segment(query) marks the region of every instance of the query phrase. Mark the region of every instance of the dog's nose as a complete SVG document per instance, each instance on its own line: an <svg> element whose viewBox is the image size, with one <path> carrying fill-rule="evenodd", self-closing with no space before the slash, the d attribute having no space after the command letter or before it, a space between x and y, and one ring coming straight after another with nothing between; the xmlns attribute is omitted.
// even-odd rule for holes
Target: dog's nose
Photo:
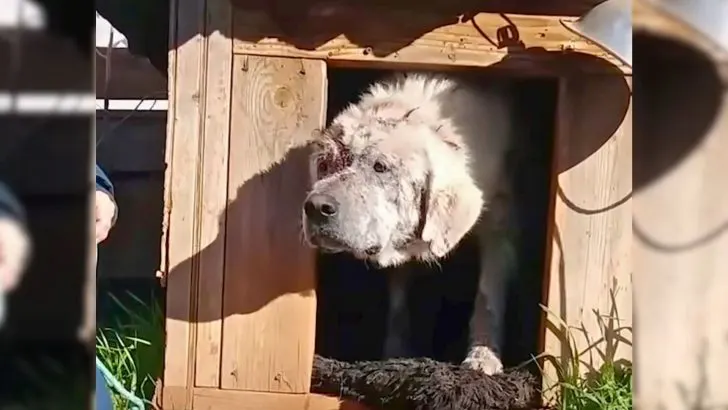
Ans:
<svg viewBox="0 0 728 410"><path fill-rule="evenodd" d="M310 196L309 196L304 205L304 210L308 218L309 218L315 221L322 221L333 216L337 213L339 204L334 197L324 194L315 194Z"/></svg>

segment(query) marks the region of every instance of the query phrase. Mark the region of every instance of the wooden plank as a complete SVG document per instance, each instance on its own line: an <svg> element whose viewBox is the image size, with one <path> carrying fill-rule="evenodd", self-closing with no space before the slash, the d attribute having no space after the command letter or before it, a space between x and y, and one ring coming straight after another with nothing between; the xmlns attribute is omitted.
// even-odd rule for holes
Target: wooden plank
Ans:
<svg viewBox="0 0 728 410"><path fill-rule="evenodd" d="M203 250L199 256L200 270L198 292L196 378L196 386L220 387L220 362L222 338L222 295L224 273L226 212L228 188L228 166L232 72L232 11L228 1L209 1L206 9L207 29L205 101L202 170L203 174L201 195L200 246Z"/></svg>
<svg viewBox="0 0 728 410"><path fill-rule="evenodd" d="M555 16L508 15L492 13L481 13L466 21L440 14L417 14L411 11L395 11L349 5L322 9L311 9L306 19L298 18L295 22L273 17L261 10L236 9L234 20L234 52L242 54L297 57L329 60L330 64L345 65L356 63L388 68L420 66L467 67L483 67L495 65L526 70L546 71L577 70L583 66L584 70L607 70L594 64L576 64L573 60L560 64L557 58L564 55L566 51L577 52L604 59L623 72L630 72L630 69L595 45L566 30Z"/></svg>
<svg viewBox="0 0 728 410"><path fill-rule="evenodd" d="M197 238L197 199L199 188L199 170L201 122L200 116L203 70L202 58L204 15L205 1L178 0L171 3L170 34L170 66L169 117L167 148L167 171L165 177L165 221L162 247L163 251L163 271L167 287L166 310L166 341L164 375L165 386L191 386L194 380L194 365L195 343L192 323L196 305L193 272L194 256L199 250ZM177 399L188 409L192 399L190 395Z"/></svg>
<svg viewBox="0 0 728 410"><path fill-rule="evenodd" d="M631 358L631 346L619 342L616 351L610 351L608 343L616 343L617 332L631 341L630 331L615 332L618 327L632 327L632 270L631 257L632 235L631 229L632 213L631 193L632 187L632 130L630 82L619 76L575 76L562 79L560 85L554 165L556 178L554 188L553 223L549 239L551 243L551 263L544 282L545 304L550 312L544 323L544 353L557 357L561 365L567 365L570 355L565 334L570 334L579 352L585 351L579 358L584 363L583 370L598 369L602 362L599 351L616 358ZM544 382L548 387L557 381L555 367L546 365ZM608 340L589 347L603 337Z"/></svg>
<svg viewBox="0 0 728 410"><path fill-rule="evenodd" d="M176 387L165 387L163 393L166 398L164 410L245 410L249 409L292 410L367 410L366 406L350 401L342 401L338 398L314 394L299 394L271 393L215 389L211 388L193 388L191 394L194 399L194 407L182 407L178 398L185 397L188 393L184 388Z"/></svg>
<svg viewBox="0 0 728 410"><path fill-rule="evenodd" d="M147 58L133 55L125 48L114 48L111 57L111 71L108 80L106 68L108 57L108 49L104 47L97 47L95 55L95 87L97 99L139 99L143 98L158 99L167 97L167 78L155 68Z"/></svg>
<svg viewBox="0 0 728 410"><path fill-rule="evenodd" d="M230 202L227 215L226 272L224 291L224 322L221 384L223 388L275 392L304 393L309 392L315 333L315 261L313 252L303 245L300 234L301 204L309 187L307 149L302 148L314 129L323 125L326 111L326 67L323 61L249 56L235 56L234 64L229 187Z"/></svg>
<svg viewBox="0 0 728 410"><path fill-rule="evenodd" d="M367 410L364 406L351 402L342 402L338 398L312 394L298 394L270 393L243 391L207 389L198 389L194 390L194 410L256 410L260 409L279 410Z"/></svg>
<svg viewBox="0 0 728 410"><path fill-rule="evenodd" d="M682 66L665 69L668 58L654 55L646 76L636 77L640 97L636 100L638 116L635 153L635 190L633 228L635 232L634 261L635 280L635 321L639 323L635 352L639 370L635 375L635 408L650 410L707 409L724 409L728 403L728 390L724 387L728 373L728 321L724 318L728 308L728 191L726 187L728 148L728 91L725 87L728 70L717 72L709 61L693 61L692 67Z"/></svg>

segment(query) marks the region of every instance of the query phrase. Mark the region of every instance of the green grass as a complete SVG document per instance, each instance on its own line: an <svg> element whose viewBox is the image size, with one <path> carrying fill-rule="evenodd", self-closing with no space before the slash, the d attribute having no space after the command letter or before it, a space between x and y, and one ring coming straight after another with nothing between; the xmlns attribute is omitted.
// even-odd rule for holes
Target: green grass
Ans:
<svg viewBox="0 0 728 410"><path fill-rule="evenodd" d="M118 381L129 391L150 405L153 397L156 381L162 375L164 352L164 316L161 307L156 303L146 303L133 294L127 292L124 302L112 294L109 295L116 308L120 309L120 314L110 326L97 329L96 346L96 354ZM130 408L128 401L112 389L112 398L115 410L126 410Z"/></svg>
<svg viewBox="0 0 728 410"><path fill-rule="evenodd" d="M597 374L592 377L579 378L573 381L566 381L561 383L561 402L559 407L565 410L625 410L633 408L632 399L632 366L616 366L611 363L607 363L599 369Z"/></svg>
<svg viewBox="0 0 728 410"><path fill-rule="evenodd" d="M583 324L578 327L570 326L543 306L550 319L546 327L559 338L564 349L561 356L544 355L543 359L554 367L558 380L545 380L551 387L553 402L549 403L551 408L563 410L631 410L633 406L632 362L621 357L618 353L619 347L625 345L631 348L632 326L620 326L620 319L617 312L614 294L612 292L612 307L607 315L593 310L594 317L600 331L598 335L590 334ZM577 335L583 343L577 345ZM602 363L596 369L593 363ZM587 346L579 350L578 346Z"/></svg>
<svg viewBox="0 0 728 410"><path fill-rule="evenodd" d="M614 309L608 316L593 312L602 333L595 338L587 332L584 326L578 327L569 326L549 312L550 319L549 329L558 335L566 349L562 357L543 356L556 370L558 380L552 383L555 393L549 407L561 410L629 410L633 409L632 394L632 362L617 358L617 349L622 343L631 346L631 327L618 327L619 320ZM130 391L150 405L153 396L156 380L162 374L164 351L163 329L164 319L162 308L156 304L148 304L128 292L127 303L122 303L118 297L110 295L114 304L122 313L111 326L97 329L97 354L114 376ZM117 393L111 391L115 410L129 410L129 403ZM578 351L575 335L581 335L588 347ZM595 369L591 365L595 354L602 365Z"/></svg>

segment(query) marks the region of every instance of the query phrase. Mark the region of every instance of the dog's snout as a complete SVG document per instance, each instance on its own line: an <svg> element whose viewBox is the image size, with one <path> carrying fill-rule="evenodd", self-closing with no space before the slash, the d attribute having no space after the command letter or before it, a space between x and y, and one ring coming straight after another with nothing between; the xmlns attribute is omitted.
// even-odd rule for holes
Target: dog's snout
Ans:
<svg viewBox="0 0 728 410"><path fill-rule="evenodd" d="M334 197L324 194L314 194L307 199L304 205L304 210L307 217L315 221L322 221L335 215L338 211L339 204Z"/></svg>

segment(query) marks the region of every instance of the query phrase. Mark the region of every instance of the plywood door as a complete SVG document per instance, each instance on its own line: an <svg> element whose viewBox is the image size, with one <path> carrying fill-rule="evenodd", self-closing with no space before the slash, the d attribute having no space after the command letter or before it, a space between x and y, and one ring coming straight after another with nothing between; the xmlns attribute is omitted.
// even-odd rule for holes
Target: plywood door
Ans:
<svg viewBox="0 0 728 410"><path fill-rule="evenodd" d="M548 312L545 316L544 353L556 358L557 366L547 363L544 384L549 387L558 381L558 366L568 367L574 345L584 372L599 368L605 357L631 359L631 346L625 340L631 340L632 312L632 263L631 258L632 180L631 79L610 75L602 76L581 74L561 79L554 158L554 200L551 233L551 259L544 285L546 308Z"/></svg>
<svg viewBox="0 0 728 410"><path fill-rule="evenodd" d="M215 350L220 351L221 327L221 304L224 252L224 221L227 202L227 181L232 53L230 8L227 2L179 1L172 3L172 42L174 48L170 55L169 85L169 111L166 148L165 213L162 246L162 267L167 287L165 362L163 404L165 409L192 409L194 385L219 387L219 359L214 359Z"/></svg>
<svg viewBox="0 0 728 410"><path fill-rule="evenodd" d="M233 64L233 91L229 181L226 243L221 388L275 392L300 393L309 391L313 355L315 326L315 261L313 252L304 245L301 234L301 205L309 187L307 143L314 129L322 126L325 119L326 95L326 67L322 61L283 58L236 55Z"/></svg>

